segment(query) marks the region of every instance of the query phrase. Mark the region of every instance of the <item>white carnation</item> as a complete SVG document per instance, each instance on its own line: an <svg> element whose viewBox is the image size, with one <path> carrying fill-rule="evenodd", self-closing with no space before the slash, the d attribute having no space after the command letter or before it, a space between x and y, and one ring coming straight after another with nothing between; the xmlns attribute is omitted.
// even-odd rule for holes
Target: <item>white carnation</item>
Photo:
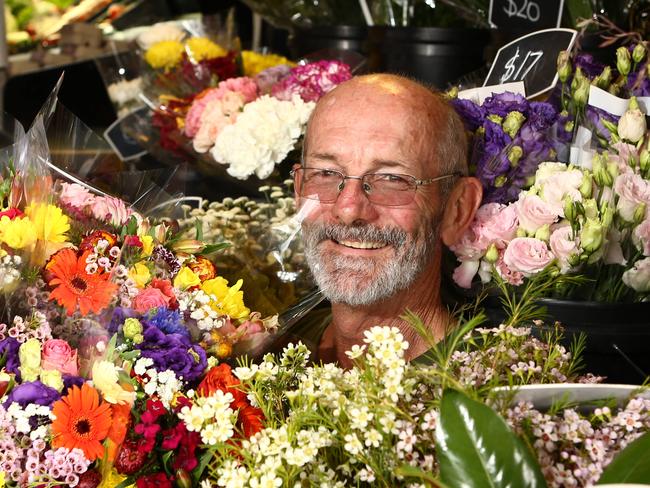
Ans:
<svg viewBox="0 0 650 488"><path fill-rule="evenodd" d="M138 45L144 50L148 49L155 43L163 41L182 41L185 36L184 31L177 26L174 22L163 22L155 24L138 36L137 41Z"/></svg>
<svg viewBox="0 0 650 488"><path fill-rule="evenodd" d="M217 137L216 142L210 153L217 162L229 165L228 172L231 176L244 180L255 173L260 179L269 177L277 163L281 163L294 147L298 139L304 132L306 124L315 105L313 102L305 102L295 95L291 101L283 101L266 95L246 105L234 124L224 127Z"/></svg>

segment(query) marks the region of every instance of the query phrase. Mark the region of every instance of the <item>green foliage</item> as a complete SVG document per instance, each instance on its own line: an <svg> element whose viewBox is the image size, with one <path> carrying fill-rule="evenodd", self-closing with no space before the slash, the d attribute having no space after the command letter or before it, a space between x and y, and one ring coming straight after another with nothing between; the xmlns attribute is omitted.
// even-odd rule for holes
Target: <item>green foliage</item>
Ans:
<svg viewBox="0 0 650 488"><path fill-rule="evenodd" d="M502 417L485 404L471 399L463 393L453 390L446 390L443 395L440 410L440 424L436 432L436 451L440 468L440 477L443 483L451 488L466 486L504 488L525 487L534 488L547 486L538 464L524 444L508 427Z"/></svg>
<svg viewBox="0 0 650 488"><path fill-rule="evenodd" d="M619 453L605 470L597 484L620 483L627 483L650 484L650 431L646 433L627 446L624 450Z"/></svg>

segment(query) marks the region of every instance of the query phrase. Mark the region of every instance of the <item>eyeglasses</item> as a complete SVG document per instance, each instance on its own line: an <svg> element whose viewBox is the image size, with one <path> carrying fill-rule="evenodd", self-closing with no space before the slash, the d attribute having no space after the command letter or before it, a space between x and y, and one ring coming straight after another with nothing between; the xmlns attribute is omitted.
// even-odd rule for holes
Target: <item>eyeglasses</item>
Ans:
<svg viewBox="0 0 650 488"><path fill-rule="evenodd" d="M428 179L417 179L411 175L384 173L367 173L361 176L347 176L337 170L301 167L291 171L291 175L295 177L297 194L302 197L310 199L318 200L324 203L332 203L337 200L339 193L343 190L346 180L351 179L360 180L364 192L371 203L384 206L400 206L407 205L413 201L418 186L426 185L449 178L462 175L457 172Z"/></svg>

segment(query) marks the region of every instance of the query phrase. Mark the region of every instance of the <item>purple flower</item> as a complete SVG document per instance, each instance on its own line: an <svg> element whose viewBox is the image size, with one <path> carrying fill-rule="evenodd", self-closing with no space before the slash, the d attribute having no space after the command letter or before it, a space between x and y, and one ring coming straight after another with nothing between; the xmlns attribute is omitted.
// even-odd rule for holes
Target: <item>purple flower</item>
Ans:
<svg viewBox="0 0 650 488"><path fill-rule="evenodd" d="M16 381L20 381L20 365L18 353L20 344L16 339L9 337L0 342L0 370L4 365L4 369L9 373L13 373L16 377Z"/></svg>
<svg viewBox="0 0 650 488"><path fill-rule="evenodd" d="M628 75L626 87L629 91L631 95L638 96L650 96L650 80L648 77L646 69L647 63L640 63L636 70Z"/></svg>
<svg viewBox="0 0 650 488"><path fill-rule="evenodd" d="M551 104L544 102L531 102L529 108L528 119L526 123L536 130L541 131L549 128L558 120L558 114L555 108Z"/></svg>
<svg viewBox="0 0 650 488"><path fill-rule="evenodd" d="M62 391L62 395L67 395L67 390L75 386L81 387L85 381L83 377L66 374L62 376L64 387Z"/></svg>
<svg viewBox="0 0 650 488"><path fill-rule="evenodd" d="M108 332L111 336L117 333L120 327L124 322L128 318L136 317L137 313L129 308L120 307L116 307L113 311L111 317L110 322L108 326Z"/></svg>
<svg viewBox="0 0 650 488"><path fill-rule="evenodd" d="M482 125L486 117L486 112L484 108L470 100L462 99L452 99L452 105L463 120L465 125L468 130L474 132Z"/></svg>
<svg viewBox="0 0 650 488"><path fill-rule="evenodd" d="M574 64L576 68L580 67L582 71L588 78L592 79L601 74L605 66L601 63L595 60L592 55L585 53L580 53L575 56L574 60Z"/></svg>
<svg viewBox="0 0 650 488"><path fill-rule="evenodd" d="M155 309L141 320L145 323L154 326L166 334L179 334L189 338L190 334L183 322L183 318L178 310L170 310L163 307Z"/></svg>
<svg viewBox="0 0 650 488"><path fill-rule="evenodd" d="M287 65L281 64L266 69L255 76L255 81L261 93L265 94L271 92L272 86L291 73L291 68Z"/></svg>
<svg viewBox="0 0 650 488"><path fill-rule="evenodd" d="M49 406L54 402L60 398L59 392L55 389L45 385L39 381L34 381L21 384L12 389L5 402L3 407L8 408L13 402L18 403L22 408L31 403L43 406Z"/></svg>
<svg viewBox="0 0 650 488"><path fill-rule="evenodd" d="M503 92L505 93L496 94L485 99L483 106L484 110L489 114L495 114L504 117L510 112L515 111L521 112L522 114L527 115L529 103L524 96L509 92Z"/></svg>
<svg viewBox="0 0 650 488"><path fill-rule="evenodd" d="M187 382L193 382L202 376L207 366L207 358L204 350L199 345L193 345L187 337L179 334L166 334L155 326L145 323L143 333L144 341L136 346L140 349L142 357L151 358L154 362L154 367L157 371L172 370L177 376Z"/></svg>
<svg viewBox="0 0 650 488"><path fill-rule="evenodd" d="M618 123L618 117L615 116L604 110L588 105L585 111L586 125L599 137L609 140L611 136L610 132L603 124L601 119L604 119L616 124Z"/></svg>

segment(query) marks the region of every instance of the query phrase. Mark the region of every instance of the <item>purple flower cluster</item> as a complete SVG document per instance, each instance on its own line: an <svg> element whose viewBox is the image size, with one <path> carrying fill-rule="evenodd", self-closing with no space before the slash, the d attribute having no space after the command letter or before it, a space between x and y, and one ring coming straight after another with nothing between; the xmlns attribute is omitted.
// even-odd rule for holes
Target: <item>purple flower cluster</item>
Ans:
<svg viewBox="0 0 650 488"><path fill-rule="evenodd" d="M299 95L305 102L316 101L339 84L352 78L351 68L346 64L336 60L323 60L293 67L289 75L272 87L272 96L281 100L290 100L295 95Z"/></svg>
<svg viewBox="0 0 650 488"><path fill-rule="evenodd" d="M464 122L467 129L474 133L471 163L484 188L484 203L491 202L505 203L516 199L521 189L525 188L531 176L533 176L540 162L551 160L554 154L553 140L550 136L550 130L558 120L558 113L551 104L543 102L530 102L520 95L506 92L487 98L481 106L469 100L456 99L451 102ZM520 114L520 127L504 128L504 121L515 113Z"/></svg>
<svg viewBox="0 0 650 488"><path fill-rule="evenodd" d="M20 363L18 353L20 345L16 339L9 337L0 342L0 370L4 365L4 370L9 373L15 374L17 381L20 381Z"/></svg>
<svg viewBox="0 0 650 488"><path fill-rule="evenodd" d="M190 334L183 321L183 318L180 312L176 310L172 310L163 307L155 309L142 319L143 323L154 326L166 334L179 334L189 339L190 338Z"/></svg>
<svg viewBox="0 0 650 488"><path fill-rule="evenodd" d="M60 398L59 392L55 389L45 385L39 381L21 383L13 388L9 394L3 406L7 409L13 402L18 403L22 408L31 403L43 406L49 406L54 402Z"/></svg>
<svg viewBox="0 0 650 488"><path fill-rule="evenodd" d="M143 342L137 345L142 357L151 358L157 371L172 370L180 378L189 383L193 382L201 377L207 366L206 352L199 345L193 345L188 337L177 333L167 334L154 325L144 322L143 327Z"/></svg>

